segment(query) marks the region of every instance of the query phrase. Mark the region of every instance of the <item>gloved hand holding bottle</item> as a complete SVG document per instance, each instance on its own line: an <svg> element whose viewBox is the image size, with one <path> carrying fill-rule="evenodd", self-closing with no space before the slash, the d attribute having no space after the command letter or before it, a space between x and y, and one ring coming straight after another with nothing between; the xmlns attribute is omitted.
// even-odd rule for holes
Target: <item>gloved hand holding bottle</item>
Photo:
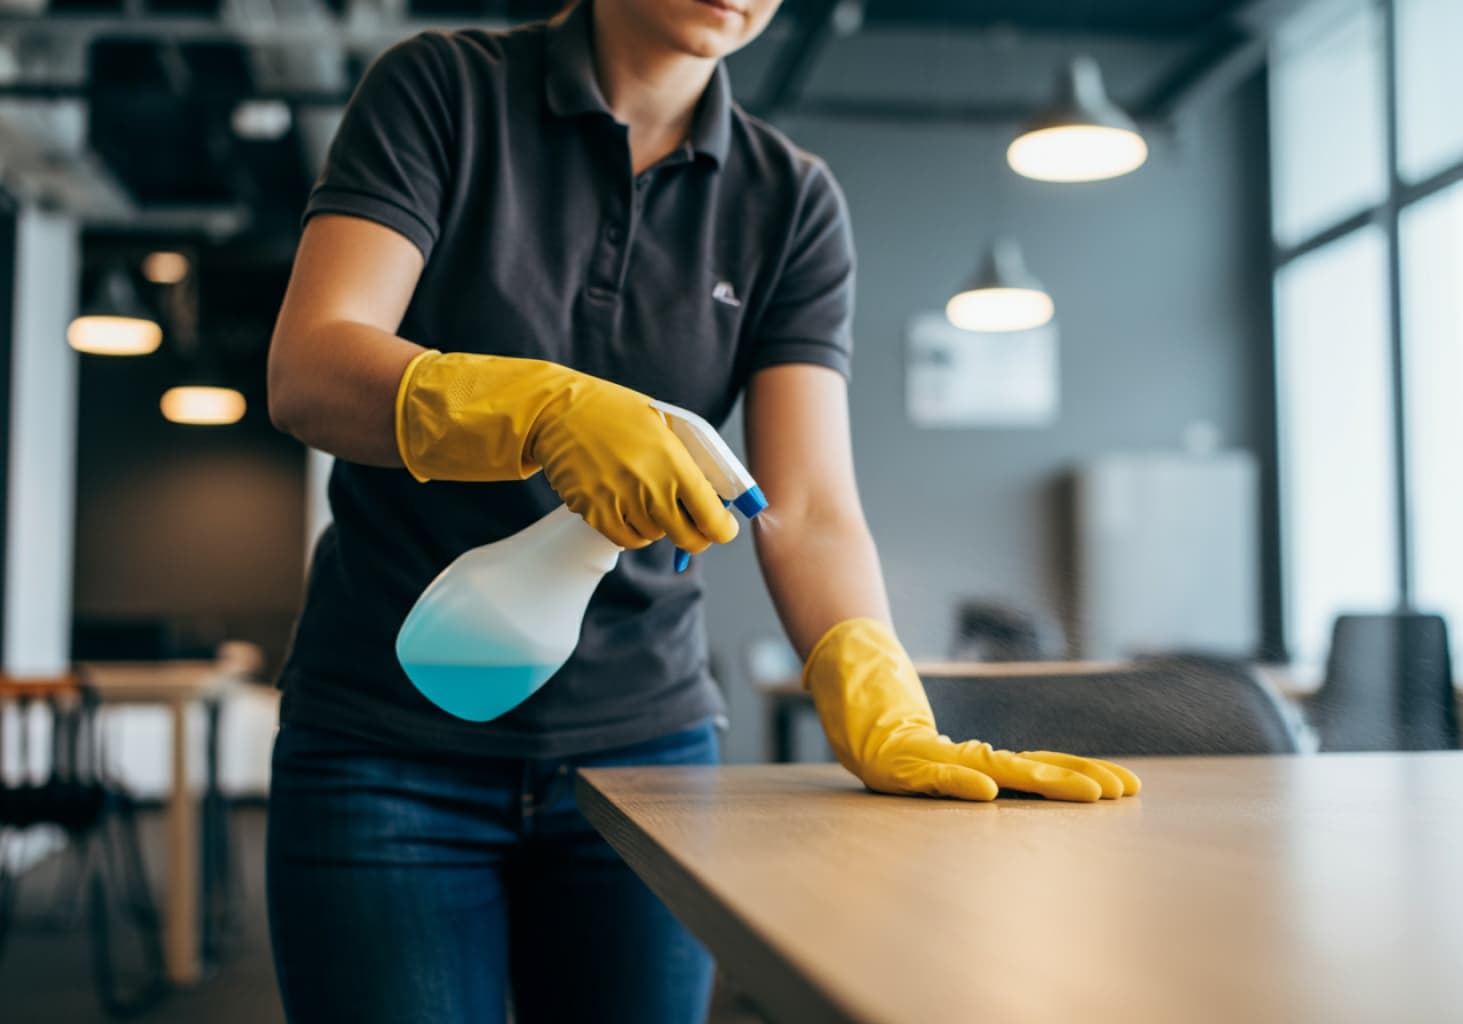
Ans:
<svg viewBox="0 0 1463 1024"><path fill-rule="evenodd" d="M839 762L873 791L944 796L980 801L993 800L1001 788L1063 800L1088 802L1137 794L1142 784L1134 773L1111 762L1045 751L1016 753L994 749L982 741L954 742L938 734L928 699L911 661L891 630L876 619L851 619L833 626L816 645L804 665L803 686L811 692L827 737Z"/></svg>
<svg viewBox="0 0 1463 1024"><path fill-rule="evenodd" d="M739 526L701 470L647 397L631 389L543 360L431 351L416 356L404 371L396 398L396 437L402 461L418 480L497 481L525 479L542 469L549 484L569 507L610 540L624 548L639 548L668 535L680 549L694 553L735 538Z"/></svg>

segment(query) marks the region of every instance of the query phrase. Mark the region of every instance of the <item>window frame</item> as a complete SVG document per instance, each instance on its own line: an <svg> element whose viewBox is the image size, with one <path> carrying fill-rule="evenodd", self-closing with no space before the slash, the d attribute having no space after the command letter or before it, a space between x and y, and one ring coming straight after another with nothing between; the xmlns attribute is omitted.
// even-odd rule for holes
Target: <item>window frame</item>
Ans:
<svg viewBox="0 0 1463 1024"><path fill-rule="evenodd" d="M1276 243L1272 224L1272 289L1283 267L1372 224L1382 229L1386 253L1387 344L1390 351L1393 469L1393 488L1398 606L1404 610L1413 607L1414 594L1412 536L1412 512L1409 502L1409 472L1407 441L1404 289L1402 281L1401 219L1404 209L1463 181L1463 157L1421 180L1409 183L1400 172L1399 0L1370 0L1379 11L1381 23L1381 87L1386 176L1382 201L1321 229L1291 245ZM1290 581L1284 578L1285 560L1281 563L1282 610L1288 606ZM1286 648L1291 647L1293 624L1282 620L1281 626ZM1284 512L1279 512L1280 545L1285 551ZM1279 385L1274 396L1278 407L1287 398ZM1274 457L1282 459L1278 437ZM1280 345L1277 322L1275 344Z"/></svg>

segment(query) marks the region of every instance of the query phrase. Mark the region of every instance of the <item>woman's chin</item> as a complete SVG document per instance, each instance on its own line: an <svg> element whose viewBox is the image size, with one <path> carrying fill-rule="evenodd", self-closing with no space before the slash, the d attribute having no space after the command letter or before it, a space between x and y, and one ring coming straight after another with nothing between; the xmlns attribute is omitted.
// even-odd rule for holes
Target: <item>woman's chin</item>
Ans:
<svg viewBox="0 0 1463 1024"><path fill-rule="evenodd" d="M696 26L681 26L675 34L676 47L688 55L706 59L719 59L739 48L743 42L738 35L721 30Z"/></svg>

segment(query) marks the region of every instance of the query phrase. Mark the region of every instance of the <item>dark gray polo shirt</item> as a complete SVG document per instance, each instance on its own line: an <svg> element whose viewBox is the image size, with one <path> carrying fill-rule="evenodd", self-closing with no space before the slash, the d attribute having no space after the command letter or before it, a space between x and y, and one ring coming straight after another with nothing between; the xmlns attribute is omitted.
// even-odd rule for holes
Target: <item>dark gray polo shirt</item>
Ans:
<svg viewBox="0 0 1463 1024"><path fill-rule="evenodd" d="M476 30L420 34L393 47L370 68L351 101L305 214L338 213L370 219L394 229L420 247L427 262L400 329L401 336L431 348L553 360L695 411L720 426L752 374L775 363L813 363L848 372L854 258L845 205L826 166L735 105L720 66L699 104L687 143L638 177L632 173L627 132L608 112L594 75L590 12L587 3L558 25L539 24L500 34ZM593 595L574 657L538 694L498 721L476 725L452 718L420 697L401 671L392 647L399 625L425 585L458 554L519 531L560 504L541 474L525 482L419 484L407 472L335 461L329 491L334 522L317 547L304 608L282 678L284 720L339 730L399 747L460 754L561 756L635 743L691 725L723 709L708 671L698 573L674 574L669 541L625 554Z"/></svg>

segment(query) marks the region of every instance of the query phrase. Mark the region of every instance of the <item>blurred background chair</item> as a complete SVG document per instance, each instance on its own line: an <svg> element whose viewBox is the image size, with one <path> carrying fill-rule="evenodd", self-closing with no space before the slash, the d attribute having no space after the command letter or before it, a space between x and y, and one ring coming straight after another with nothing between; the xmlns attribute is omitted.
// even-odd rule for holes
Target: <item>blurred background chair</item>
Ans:
<svg viewBox="0 0 1463 1024"><path fill-rule="evenodd" d="M951 656L954 661L1007 662L1056 660L1065 656L1066 642L1062 629L1052 617L1037 610L993 600L967 600L958 605Z"/></svg>
<svg viewBox="0 0 1463 1024"><path fill-rule="evenodd" d="M43 679L0 677L0 956L18 921L17 905L21 879L34 855L26 846L41 828L59 831L65 841L53 909L42 921L50 927L75 925L73 908L85 904L90 934L94 980L103 1010L112 1017L128 1017L148 1009L170 990L165 978L159 918L152 898L138 835L133 800L121 787L105 778L95 695L75 674ZM15 757L3 749L14 720Z"/></svg>
<svg viewBox="0 0 1463 1024"><path fill-rule="evenodd" d="M1456 749L1459 745L1459 727L1446 622L1434 613L1339 615L1334 624L1324 680L1320 689L1306 701L1306 711L1319 734L1322 751L1408 751Z"/></svg>
<svg viewBox="0 0 1463 1024"><path fill-rule="evenodd" d="M956 676L926 675L924 681L940 730L954 739L976 738L1008 750L1047 749L1098 757L1296 753L1303 749L1303 733L1277 693L1240 666L1215 659L1187 656L1149 658L1127 665L1053 663L1037 671Z"/></svg>

